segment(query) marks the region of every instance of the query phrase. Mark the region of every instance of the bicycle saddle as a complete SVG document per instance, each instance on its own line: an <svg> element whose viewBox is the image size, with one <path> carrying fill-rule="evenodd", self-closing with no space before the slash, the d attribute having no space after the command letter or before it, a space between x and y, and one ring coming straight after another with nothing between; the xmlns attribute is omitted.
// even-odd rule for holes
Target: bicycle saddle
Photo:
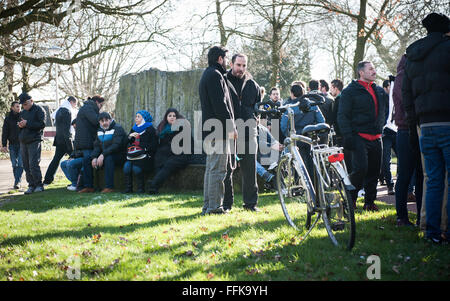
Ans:
<svg viewBox="0 0 450 301"><path fill-rule="evenodd" d="M328 124L324 123L318 123L320 124L304 126L306 127L302 130L302 135L308 136L309 137L315 134L324 134L329 132L330 131L330 127Z"/></svg>

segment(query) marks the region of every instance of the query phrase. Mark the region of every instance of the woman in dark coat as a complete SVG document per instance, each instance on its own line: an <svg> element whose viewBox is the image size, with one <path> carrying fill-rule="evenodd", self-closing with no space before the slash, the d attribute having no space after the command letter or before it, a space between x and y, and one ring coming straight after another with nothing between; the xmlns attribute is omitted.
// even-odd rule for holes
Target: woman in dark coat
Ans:
<svg viewBox="0 0 450 301"><path fill-rule="evenodd" d="M157 131L159 142L157 151L155 155L155 166L156 172L153 180L149 181L149 194L157 194L158 190L171 174L187 166L191 158L193 144L191 139L191 147L188 152L183 152L180 154L175 154L171 146L174 137L181 132L181 128L177 131L172 131L172 126L177 119L181 119L187 123L188 123L180 113L175 108L169 108L166 112L162 121L158 126Z"/></svg>
<svg viewBox="0 0 450 301"><path fill-rule="evenodd" d="M135 119L135 123L132 128L128 137L127 161L125 162L123 170L124 174L126 188L125 193L131 193L133 190L133 173L137 180L137 193L145 193L145 181L143 173L148 172L152 169L154 156L158 142L156 132L152 124L152 116L146 110L141 110L136 113Z"/></svg>

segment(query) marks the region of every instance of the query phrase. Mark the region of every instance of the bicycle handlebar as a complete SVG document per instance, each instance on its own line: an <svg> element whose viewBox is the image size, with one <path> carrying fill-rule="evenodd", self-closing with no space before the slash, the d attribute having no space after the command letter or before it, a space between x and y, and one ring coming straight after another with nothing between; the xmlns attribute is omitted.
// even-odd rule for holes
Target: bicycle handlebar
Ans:
<svg viewBox="0 0 450 301"><path fill-rule="evenodd" d="M325 98L318 94L306 94L295 99L296 102L283 105L281 105L270 100L256 103L254 107L256 112L262 114L279 114L285 112L288 108L292 108L297 106L301 108L299 109L304 112L308 112L311 110L311 106L321 105L321 104L325 103ZM272 109L265 110L261 110L259 107L263 105L268 105Z"/></svg>

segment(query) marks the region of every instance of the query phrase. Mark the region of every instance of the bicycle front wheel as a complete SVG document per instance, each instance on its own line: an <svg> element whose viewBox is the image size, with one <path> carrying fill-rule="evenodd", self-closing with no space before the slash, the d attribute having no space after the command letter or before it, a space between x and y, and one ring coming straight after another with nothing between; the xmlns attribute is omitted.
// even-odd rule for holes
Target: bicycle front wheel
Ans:
<svg viewBox="0 0 450 301"><path fill-rule="evenodd" d="M305 179L295 170L294 163L289 157L283 157L278 164L277 177L277 187L282 209L286 219L291 226L297 230L303 232L307 231L303 236L303 240L308 235L320 217L320 214L314 212L314 207L309 189L307 188L307 184L312 185L309 181L309 179Z"/></svg>
<svg viewBox="0 0 450 301"><path fill-rule="evenodd" d="M335 166L329 165L328 172L330 179L330 184L326 189L324 187L323 200L325 211L322 215L324 223L330 238L335 246L343 246L350 250L354 246L355 240L355 234L356 228L355 224L354 209L351 201L350 192L346 187L342 178Z"/></svg>

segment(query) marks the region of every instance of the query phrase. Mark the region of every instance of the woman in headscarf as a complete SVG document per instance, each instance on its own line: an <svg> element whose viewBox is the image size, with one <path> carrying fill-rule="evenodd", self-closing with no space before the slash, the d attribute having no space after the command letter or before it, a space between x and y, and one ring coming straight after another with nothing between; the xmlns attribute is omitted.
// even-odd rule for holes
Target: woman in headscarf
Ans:
<svg viewBox="0 0 450 301"><path fill-rule="evenodd" d="M163 119L158 126L157 131L159 142L157 151L155 155L155 166L156 172L153 180L149 181L149 194L157 194L158 190L171 174L187 166L191 157L193 144L191 135L191 148L187 151L183 151L179 154L175 154L171 146L173 138L182 131L180 127L177 131L172 131L175 120L181 120L184 122L183 126L188 126L190 130L189 122L174 108L169 108L166 112ZM183 147L183 144L178 146Z"/></svg>
<svg viewBox="0 0 450 301"><path fill-rule="evenodd" d="M123 171L124 173L126 190L123 192L128 193L133 192L133 173L137 181L137 193L145 193L145 185L144 172L148 172L152 169L154 156L158 142L156 132L153 126L152 121L153 119L149 112L140 109L135 116L135 123L130 131L128 138L127 160L124 165Z"/></svg>
<svg viewBox="0 0 450 301"><path fill-rule="evenodd" d="M73 150L72 142L75 135L75 131L71 124L72 122L77 116L78 111L77 106L77 100L72 96L66 98L61 105L51 116L53 118L56 129L56 133L53 144L56 148L54 156L46 172L43 184L47 185L52 183L54 179L54 176L59 165L61 158L66 154L70 155Z"/></svg>

